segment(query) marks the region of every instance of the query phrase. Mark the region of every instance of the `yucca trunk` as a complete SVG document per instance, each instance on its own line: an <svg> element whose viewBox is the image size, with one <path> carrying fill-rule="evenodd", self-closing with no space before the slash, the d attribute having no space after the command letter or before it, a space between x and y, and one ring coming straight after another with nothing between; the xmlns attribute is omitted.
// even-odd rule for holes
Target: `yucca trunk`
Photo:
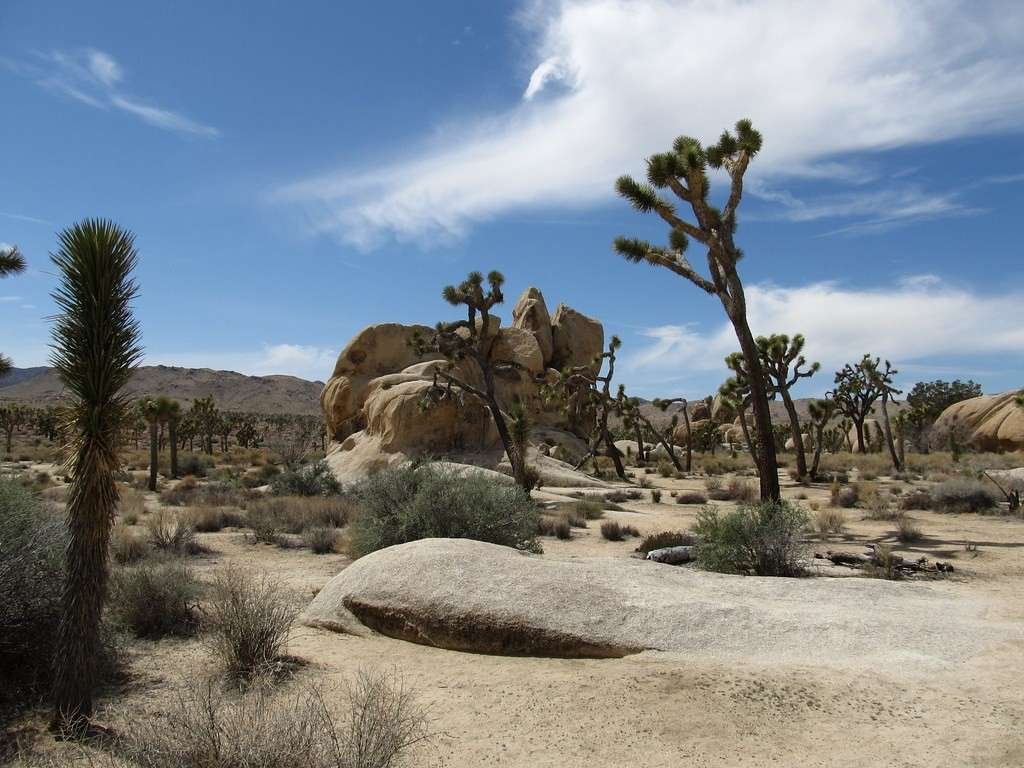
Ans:
<svg viewBox="0 0 1024 768"><path fill-rule="evenodd" d="M149 474L147 487L150 491L155 492L157 488L157 481L159 457L158 426L156 421L150 421L149 426L150 450Z"/></svg>
<svg viewBox="0 0 1024 768"><path fill-rule="evenodd" d="M170 477L177 480L178 474L178 462L177 421L171 418L168 425L170 457Z"/></svg>

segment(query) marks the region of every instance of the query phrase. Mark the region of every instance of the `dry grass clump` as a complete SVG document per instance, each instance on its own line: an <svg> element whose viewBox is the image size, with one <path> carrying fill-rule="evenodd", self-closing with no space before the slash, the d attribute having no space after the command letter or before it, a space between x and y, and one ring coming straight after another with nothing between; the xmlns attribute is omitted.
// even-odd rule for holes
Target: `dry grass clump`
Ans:
<svg viewBox="0 0 1024 768"><path fill-rule="evenodd" d="M657 471L660 476L664 478L669 478L673 476L675 469L671 462L667 459L659 459L657 466Z"/></svg>
<svg viewBox="0 0 1024 768"><path fill-rule="evenodd" d="M702 505L707 503L708 497L698 491L679 491L675 497L675 502L678 504L689 504Z"/></svg>
<svg viewBox="0 0 1024 768"><path fill-rule="evenodd" d="M246 516L237 510L229 507L199 507L189 510L188 517L195 530L202 533L217 532L227 527L240 527L246 524Z"/></svg>
<svg viewBox="0 0 1024 768"><path fill-rule="evenodd" d="M861 504L867 512L866 519L890 521L896 520L900 514L896 506L894 497L887 492L872 485L868 489L859 491ZM862 486L868 484L857 484Z"/></svg>
<svg viewBox="0 0 1024 768"><path fill-rule="evenodd" d="M145 563L132 567L116 570L112 576L108 607L116 622L131 631L136 637L154 639L170 635L185 636L195 632L199 623L194 603L198 595L198 584L189 568L179 561L169 560L158 563Z"/></svg>
<svg viewBox="0 0 1024 768"><path fill-rule="evenodd" d="M706 478L705 485L707 492L707 498L722 501L737 501L744 503L755 500L759 493L758 488L751 482L738 477L731 477L723 484L716 478ZM679 495L683 495L683 491Z"/></svg>
<svg viewBox="0 0 1024 768"><path fill-rule="evenodd" d="M923 537L923 532L914 519L904 514L900 513L896 518L897 530L897 539L903 543L914 543L920 541Z"/></svg>
<svg viewBox="0 0 1024 768"><path fill-rule="evenodd" d="M597 520L604 516L604 506L601 502L591 498L580 498L574 504L571 511L573 517L577 519L588 520ZM587 527L585 524L580 527Z"/></svg>
<svg viewBox="0 0 1024 768"><path fill-rule="evenodd" d="M131 487L119 488L119 501L117 507L117 514L120 521L127 525L135 525L146 512L144 503L145 499L143 494Z"/></svg>
<svg viewBox="0 0 1024 768"><path fill-rule="evenodd" d="M136 563L146 558L150 553L150 549L146 540L143 536L118 524L113 530L110 543L110 553L115 562L121 565L128 565Z"/></svg>
<svg viewBox="0 0 1024 768"><path fill-rule="evenodd" d="M607 521L601 524L601 534L604 539L611 541L623 541L627 535L636 537L640 536L639 531L633 526L621 524L615 521Z"/></svg>
<svg viewBox="0 0 1024 768"><path fill-rule="evenodd" d="M231 694L213 680L189 686L172 706L140 719L134 711L127 716L115 749L134 764L148 768L394 768L404 763L404 757L416 745L429 739L425 716L412 691L395 675L360 672L353 685L346 689L344 713L338 718L327 703L330 698L318 687L303 686L286 695L276 694L270 684L257 685L240 694Z"/></svg>
<svg viewBox="0 0 1024 768"><path fill-rule="evenodd" d="M927 490L921 489L915 489L901 496L900 501L900 508L903 510L927 510L931 508L932 504L932 499L931 495Z"/></svg>
<svg viewBox="0 0 1024 768"><path fill-rule="evenodd" d="M300 535L311 529L337 529L347 525L353 513L353 501L343 496L282 496L263 499L250 505L247 515L247 524L251 529L256 542L281 544L285 541L283 534Z"/></svg>
<svg viewBox="0 0 1024 768"><path fill-rule="evenodd" d="M541 516L538 521L538 535L545 536L553 536L562 540L567 540L571 539L571 527L568 521L564 517L556 518Z"/></svg>
<svg viewBox="0 0 1024 768"><path fill-rule="evenodd" d="M272 674L282 666L292 624L299 611L294 597L266 574L254 577L238 569L228 566L215 576L208 607L206 623L209 631L205 636L205 641L230 678L246 681L250 681L261 675Z"/></svg>
<svg viewBox="0 0 1024 768"><path fill-rule="evenodd" d="M859 499L859 492L857 486L841 486L838 479L833 479L830 488L830 503L832 507L849 508L855 507Z"/></svg>
<svg viewBox="0 0 1024 768"><path fill-rule="evenodd" d="M604 495L605 500L614 504L619 504L629 500L640 500L643 496L642 492L633 488L628 490L617 490L609 492Z"/></svg>
<svg viewBox="0 0 1024 768"><path fill-rule="evenodd" d="M636 551L645 555L649 552L658 549L677 546L691 546L697 543L697 538L691 533L679 531L664 531L649 535L643 538Z"/></svg>
<svg viewBox="0 0 1024 768"><path fill-rule="evenodd" d="M651 499L652 503L657 504L661 503L662 497L662 491L657 489L651 491Z"/></svg>
<svg viewBox="0 0 1024 768"><path fill-rule="evenodd" d="M161 510L152 515L146 522L146 527L150 544L156 549L169 553L181 555L194 555L205 551L195 537L195 530L191 522L184 516Z"/></svg>
<svg viewBox="0 0 1024 768"><path fill-rule="evenodd" d="M160 500L164 505L173 506L190 506L236 507L244 508L249 500L245 490L230 482L214 482L200 483L196 481L194 477L183 477L174 487L161 491Z"/></svg>
<svg viewBox="0 0 1024 768"><path fill-rule="evenodd" d="M840 534L845 530L846 520L846 516L841 509L830 508L816 510L813 520L816 530L823 535L830 534Z"/></svg>

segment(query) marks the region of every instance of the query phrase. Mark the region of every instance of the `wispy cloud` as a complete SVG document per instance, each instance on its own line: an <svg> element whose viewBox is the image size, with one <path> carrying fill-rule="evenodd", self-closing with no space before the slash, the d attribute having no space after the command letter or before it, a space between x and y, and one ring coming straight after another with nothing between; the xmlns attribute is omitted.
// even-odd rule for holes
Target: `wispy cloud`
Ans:
<svg viewBox="0 0 1024 768"><path fill-rule="evenodd" d="M897 367L941 357L1004 354L1018 356L1024 353L1024 329L1016 319L1024 292L984 294L953 285L934 275L916 275L884 288L855 288L829 282L789 287L754 285L746 290L750 325L755 334L802 333L807 337L806 356L821 363L828 372L867 352L891 359ZM724 323L706 331L695 325L665 325L646 329L641 335L651 340L644 348L626 358L623 366L624 376L635 381L651 374L687 378L709 389L727 376L723 358L738 348L732 326ZM818 383L822 390L827 388L827 372Z"/></svg>
<svg viewBox="0 0 1024 768"><path fill-rule="evenodd" d="M16 213L0 211L0 216L11 219L46 225L52 222L36 217Z"/></svg>
<svg viewBox="0 0 1024 768"><path fill-rule="evenodd" d="M73 52L62 51L38 52L31 61L6 62L8 67L17 73L36 82L39 86L97 109L114 109L127 113L148 124L163 129L185 134L214 138L220 135L220 131L216 128L191 119L178 112L149 104L146 100L125 93L121 88L125 72L112 55L101 50L87 49Z"/></svg>
<svg viewBox="0 0 1024 768"><path fill-rule="evenodd" d="M753 177L776 179L796 174L856 182L863 174L851 154L1019 128L1024 118L1024 6L979 0L862 0L787 0L692 2L677 0L557 0L525 3L536 41L521 101L502 114L481 115L409 145L404 157L343 169L288 185L280 191L281 198L309 208L318 229L367 247L382 237L421 239L423 234L458 237L475 223L516 208L587 205L611 199L613 179L622 172L643 173L642 154L665 148L680 131L711 140L738 118L749 116L766 136L764 151L751 172ZM937 213L951 202L941 196L906 200L904 220ZM811 210L822 218L844 209ZM855 215L878 220L873 210Z"/></svg>

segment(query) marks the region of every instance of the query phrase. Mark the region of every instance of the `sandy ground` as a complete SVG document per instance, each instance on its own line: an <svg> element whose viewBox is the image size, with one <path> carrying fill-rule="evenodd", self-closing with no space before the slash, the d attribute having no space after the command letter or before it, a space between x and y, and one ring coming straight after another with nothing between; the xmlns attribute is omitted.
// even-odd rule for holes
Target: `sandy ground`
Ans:
<svg viewBox="0 0 1024 768"><path fill-rule="evenodd" d="M1024 644L1017 641L989 644L982 652L944 670L842 664L765 661L752 652L747 658L725 660L651 651L619 659L579 660L485 656L435 649L378 636L363 639L298 626L290 650L308 662L298 677L337 687L363 667L395 669L416 689L437 737L414 760L419 765L540 767L609 766L834 766L848 764L903 766L1024 766ZM990 620L1024 625L1024 519L914 512L926 538L913 548L895 546L902 553L921 553L956 564L955 575L928 585L953 597L985 604ZM307 551L250 544L241 530L200 536L215 553L193 559L196 570L205 578L226 562L266 572L294 590L296 602L304 604L349 561L342 555L315 556ZM162 708L186 680L212 668L208 655L197 640L132 643L128 652L132 681L105 701L118 711L142 711ZM703 488L700 478L676 480L647 476L654 486L665 489L663 503L625 502L626 511L607 512L604 517L630 523L645 533L690 527L699 507L675 504L669 490ZM544 538L545 552L565 557L630 556L636 541L608 542L600 537L598 520L566 542ZM847 510L847 532L816 547L859 551L864 542L894 541L893 523L863 520L860 510ZM785 495L827 505L826 486L805 489L786 484ZM927 631L944 632L943 615L935 615ZM811 634L800 640L812 648L816 638ZM919 585L905 581L908 594Z"/></svg>

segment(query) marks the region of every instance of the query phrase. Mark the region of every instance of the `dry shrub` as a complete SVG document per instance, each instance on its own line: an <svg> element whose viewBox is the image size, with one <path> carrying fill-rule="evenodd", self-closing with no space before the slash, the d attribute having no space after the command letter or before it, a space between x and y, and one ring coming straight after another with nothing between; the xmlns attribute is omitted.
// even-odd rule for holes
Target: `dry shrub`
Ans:
<svg viewBox="0 0 1024 768"><path fill-rule="evenodd" d="M147 563L115 571L112 576L108 607L116 622L128 629L137 637L154 639L170 635L184 636L192 634L198 628L198 619L195 609L195 602L198 595L198 584L189 568L174 559L158 563Z"/></svg>
<svg viewBox="0 0 1024 768"><path fill-rule="evenodd" d="M897 527L897 539L903 543L914 543L920 541L923 537L923 532L918 526L913 518L901 513L896 519Z"/></svg>
<svg viewBox="0 0 1024 768"><path fill-rule="evenodd" d="M207 613L207 624L209 631L205 638L206 643L229 677L249 682L262 674L271 674L281 667L290 634L291 625L299 611L293 596L266 574L254 577L228 565L215 576Z"/></svg>
<svg viewBox="0 0 1024 768"><path fill-rule="evenodd" d="M983 512L993 509L997 503L997 497L988 485L980 481L967 478L953 478L939 484L931 489L934 510L941 512L954 513Z"/></svg>
<svg viewBox="0 0 1024 768"><path fill-rule="evenodd" d="M607 521L601 524L601 533L602 537L610 541L620 541L624 540L626 536L640 536L639 531L633 526L621 524L615 521Z"/></svg>
<svg viewBox="0 0 1024 768"><path fill-rule="evenodd" d="M659 459L657 466L657 471L660 476L664 478L672 477L675 471L674 467L671 462L666 459Z"/></svg>
<svg viewBox="0 0 1024 768"><path fill-rule="evenodd" d="M697 539L693 534L679 531L663 531L644 537L641 542L636 551L645 555L649 552L658 549L677 546L691 546L697 543Z"/></svg>
<svg viewBox="0 0 1024 768"><path fill-rule="evenodd" d="M722 489L723 485L722 478L715 476L710 476L705 478L704 483L705 489L710 492Z"/></svg>
<svg viewBox="0 0 1024 768"><path fill-rule="evenodd" d="M172 488L162 491L159 498L163 504L171 506L184 506L245 507L249 498L243 489L231 482L210 482L202 484L197 483L194 478L185 477Z"/></svg>
<svg viewBox="0 0 1024 768"><path fill-rule="evenodd" d="M900 498L900 508L903 510L927 510L931 508L932 504L932 498L930 493L923 489L915 489L905 494Z"/></svg>
<svg viewBox="0 0 1024 768"><path fill-rule="evenodd" d="M110 544L110 553L115 562L121 565L128 565L136 563L147 557L150 552L147 542L141 535L122 526L118 525L113 529Z"/></svg>
<svg viewBox="0 0 1024 768"><path fill-rule="evenodd" d="M189 519L197 532L217 532L227 527L240 527L246 524L246 516L234 508L227 507L199 507L189 511Z"/></svg>
<svg viewBox="0 0 1024 768"><path fill-rule="evenodd" d="M538 535L545 536L554 536L565 541L571 538L571 527L566 519L562 518L553 518L542 516L538 522Z"/></svg>
<svg viewBox="0 0 1024 768"><path fill-rule="evenodd" d="M195 530L189 520L182 516L162 510L149 517L146 524L150 544L156 549L170 553L182 555L193 555L205 551L195 538Z"/></svg>
<svg viewBox="0 0 1024 768"><path fill-rule="evenodd" d="M146 511L144 503L145 499L144 495L133 488L127 487L119 489L119 501L117 507L117 513L120 520L127 525L135 525Z"/></svg>
<svg viewBox="0 0 1024 768"><path fill-rule="evenodd" d="M859 500L859 492L857 486L849 486L836 489L836 483L832 486L834 490L831 494L831 502L832 506L846 509L855 507Z"/></svg>
<svg viewBox="0 0 1024 768"><path fill-rule="evenodd" d="M867 512L866 518L873 520L883 520L887 521L896 520L899 514L892 496L883 490L878 488L872 483L858 483L860 502Z"/></svg>
<svg viewBox="0 0 1024 768"><path fill-rule="evenodd" d="M590 520L600 519L604 513L603 505L600 501L590 498L582 498L576 501L572 509L572 516L577 519ZM585 524L580 527L587 527Z"/></svg>
<svg viewBox="0 0 1024 768"><path fill-rule="evenodd" d="M703 494L697 491L681 491L676 494L675 499L677 504L689 504L702 505L707 503L707 497Z"/></svg>
<svg viewBox="0 0 1024 768"><path fill-rule="evenodd" d="M261 683L234 697L213 680L188 687L171 707L141 719L134 711L124 718L126 722L115 748L133 763L148 768L390 768L400 765L409 749L428 739L426 719L411 690L396 675L360 673L346 692L347 706L343 715L337 719L328 706L322 689L304 686L287 695L275 695L272 685Z"/></svg>
<svg viewBox="0 0 1024 768"><path fill-rule="evenodd" d="M845 529L846 517L844 513L839 509L831 508L817 510L813 518L815 527L818 532L822 534L839 534Z"/></svg>
<svg viewBox="0 0 1024 768"><path fill-rule="evenodd" d="M353 512L353 501L345 496L281 496L267 498L250 505L250 517L255 513L260 516L273 518L279 531L299 535L309 527L326 527L341 528L348 524Z"/></svg>
<svg viewBox="0 0 1024 768"><path fill-rule="evenodd" d="M338 539L338 534L337 529L323 526L314 526L306 529L302 535L304 545L309 548L316 554L329 554L336 550Z"/></svg>
<svg viewBox="0 0 1024 768"><path fill-rule="evenodd" d="M639 490L633 489L628 490L617 490L609 492L604 495L605 500L614 504L619 504L629 500L639 500L644 496Z"/></svg>
<svg viewBox="0 0 1024 768"><path fill-rule="evenodd" d="M662 497L662 490L651 490L651 499L652 503L657 504L661 503Z"/></svg>

